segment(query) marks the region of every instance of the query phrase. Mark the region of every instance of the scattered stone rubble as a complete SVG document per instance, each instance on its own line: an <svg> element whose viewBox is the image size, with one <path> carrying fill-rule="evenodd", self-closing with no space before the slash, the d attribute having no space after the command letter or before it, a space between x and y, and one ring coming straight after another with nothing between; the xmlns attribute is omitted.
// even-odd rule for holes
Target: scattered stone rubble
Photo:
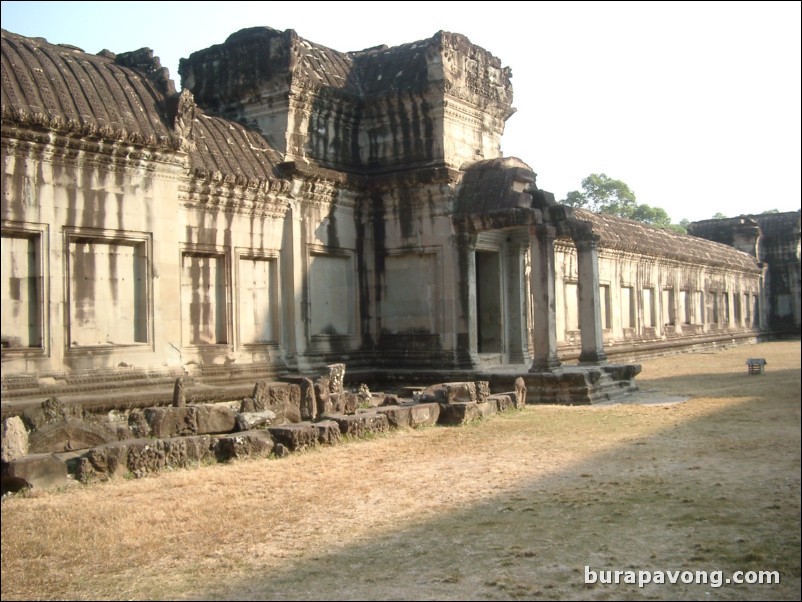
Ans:
<svg viewBox="0 0 802 602"><path fill-rule="evenodd" d="M318 377L291 377L281 382L257 381L251 396L235 402L186 404L181 379L176 380L173 405L114 411L104 414L91 413L75 405L66 405L53 398L2 421L2 492L19 490L26 487L51 488L63 486L72 478L85 483L127 475L138 477L164 470L246 458L281 457L308 447L338 444L344 437L359 438L397 428L411 428L434 425L458 425L508 410L524 408L527 392L523 378L516 379L514 391L492 395L487 381L441 383L413 392L411 397L372 392L363 384L355 394L344 386L345 364L334 364Z"/></svg>

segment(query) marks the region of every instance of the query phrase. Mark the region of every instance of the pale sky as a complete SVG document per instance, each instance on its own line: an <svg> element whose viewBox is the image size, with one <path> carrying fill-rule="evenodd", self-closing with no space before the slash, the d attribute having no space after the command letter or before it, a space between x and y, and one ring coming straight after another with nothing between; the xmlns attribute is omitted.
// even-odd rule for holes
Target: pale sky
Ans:
<svg viewBox="0 0 802 602"><path fill-rule="evenodd" d="M78 46L94 54L105 48L118 53L151 46L180 88L178 61L193 52L224 41L232 33L252 25L294 30L308 40L345 52L382 44L397 45L430 37L439 30L462 33L512 67L515 114L508 120L501 148L506 156L519 156L538 173L538 185L561 199L591 173L603 173L628 183L640 203L663 207L675 221L707 219L719 212L729 216L775 209L790 211L800 209L801 156L800 55L800 2L249 2L2 2L2 28L13 32Z"/></svg>

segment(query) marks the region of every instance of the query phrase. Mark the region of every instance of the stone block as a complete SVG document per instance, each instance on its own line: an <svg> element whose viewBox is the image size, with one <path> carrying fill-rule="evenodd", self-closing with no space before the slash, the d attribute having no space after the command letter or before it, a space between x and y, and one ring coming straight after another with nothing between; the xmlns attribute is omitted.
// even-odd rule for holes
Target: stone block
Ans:
<svg viewBox="0 0 802 602"><path fill-rule="evenodd" d="M477 402L477 407L482 418L486 418L496 414L498 410L496 402L488 400L481 402Z"/></svg>
<svg viewBox="0 0 802 602"><path fill-rule="evenodd" d="M297 423L295 424L286 424L279 426L272 426L267 429L275 442L283 445L287 448L292 451L315 445L318 438L318 431L311 423Z"/></svg>
<svg viewBox="0 0 802 602"><path fill-rule="evenodd" d="M514 393L503 393L490 395L487 400L495 403L498 412L505 412L510 411L516 408L516 405L514 399L516 394Z"/></svg>
<svg viewBox="0 0 802 602"><path fill-rule="evenodd" d="M166 455L163 442L157 439L151 440L142 440L140 439L129 443L127 457L127 464L128 470L136 476L139 477L162 470L166 465Z"/></svg>
<svg viewBox="0 0 802 602"><path fill-rule="evenodd" d="M314 384L314 388L317 406L317 415L320 416L332 412L330 401L329 383L329 379L325 376L317 379Z"/></svg>
<svg viewBox="0 0 802 602"><path fill-rule="evenodd" d="M458 425L467 423L480 418L482 415L476 401L467 402L445 403L440 405L440 414L438 420L438 424L445 425Z"/></svg>
<svg viewBox="0 0 802 602"><path fill-rule="evenodd" d="M375 433L387 431L390 427L387 415L374 410L375 411L367 411L352 415L334 414L326 417L337 422L343 435L349 435L353 437L361 437L369 433Z"/></svg>
<svg viewBox="0 0 802 602"><path fill-rule="evenodd" d="M330 413L339 414L353 414L359 406L360 400L358 395L347 391L344 391L339 393L331 393L329 396L329 403Z"/></svg>
<svg viewBox="0 0 802 602"><path fill-rule="evenodd" d="M247 397L242 399L240 403L239 410L240 413L255 413L256 411L254 399L250 397Z"/></svg>
<svg viewBox="0 0 802 602"><path fill-rule="evenodd" d="M441 410L439 404L435 403L420 403L409 406L410 414L410 426L414 427L425 426L431 426L437 424Z"/></svg>
<svg viewBox="0 0 802 602"><path fill-rule="evenodd" d="M342 363L338 363L327 366L329 383L329 392L335 394L344 392L344 378L346 366Z"/></svg>
<svg viewBox="0 0 802 602"><path fill-rule="evenodd" d="M276 443L274 449L274 453L277 458L285 458L290 455L290 451L287 447L280 443Z"/></svg>
<svg viewBox="0 0 802 602"><path fill-rule="evenodd" d="M41 426L29 435L29 453L35 454L46 453L56 453L77 450L88 449L117 440L116 432L100 423L68 418L60 421L47 423Z"/></svg>
<svg viewBox="0 0 802 602"><path fill-rule="evenodd" d="M4 462L11 462L27 455L29 450L29 439L28 432L22 420L19 416L13 416L3 420L2 425L2 438L0 442L0 459Z"/></svg>
<svg viewBox="0 0 802 602"><path fill-rule="evenodd" d="M169 438L179 436L187 436L197 434L197 415L194 407L190 406L184 407L160 407L146 408L144 411L144 416L150 430L151 435L157 438Z"/></svg>
<svg viewBox="0 0 802 602"><path fill-rule="evenodd" d="M339 424L332 420L324 420L318 422L313 425L317 430L318 436L317 441L321 444L338 444L341 440L341 434Z"/></svg>
<svg viewBox="0 0 802 602"><path fill-rule="evenodd" d="M66 463L53 454L32 454L10 462L4 466L2 478L3 484L3 491L10 490L18 490L28 487L32 488L51 489L66 485L68 472Z"/></svg>
<svg viewBox="0 0 802 602"><path fill-rule="evenodd" d="M299 384L300 392L300 414L301 420L310 421L314 420L317 416L317 403L314 384L309 378L303 378Z"/></svg>
<svg viewBox="0 0 802 602"><path fill-rule="evenodd" d="M151 433L151 429L143 410L137 409L131 411L128 416L128 428L129 430L135 438L142 438L149 437Z"/></svg>
<svg viewBox="0 0 802 602"><path fill-rule="evenodd" d="M452 382L450 383L442 383L428 387L422 391L419 400L421 402L434 402L447 404L458 403L473 402L477 401L476 383L472 382Z"/></svg>
<svg viewBox="0 0 802 602"><path fill-rule="evenodd" d="M262 430L255 430L253 431L245 431L235 434L222 436L218 438L214 446L214 452L215 456L218 461L228 461L234 459L267 457L274 451L274 442L269 432Z"/></svg>
<svg viewBox="0 0 802 602"><path fill-rule="evenodd" d="M115 442L88 450L81 458L76 474L76 478L84 483L97 480L107 480L116 476L122 476L128 471L127 464L128 444L124 442Z"/></svg>
<svg viewBox="0 0 802 602"><path fill-rule="evenodd" d="M212 448L214 441L210 435L199 435L197 436L166 439L162 441L164 452L165 468L180 468L198 465L200 462L213 458Z"/></svg>
<svg viewBox="0 0 802 602"><path fill-rule="evenodd" d="M272 425L276 417L276 413L270 410L265 410L262 412L241 412L236 414L236 426L238 431L247 431L262 427L263 428Z"/></svg>
<svg viewBox="0 0 802 602"><path fill-rule="evenodd" d="M387 418L389 426L392 428L411 427L410 416L410 406L387 405L378 408L374 411L384 414ZM369 412L373 410L365 410Z"/></svg>
<svg viewBox="0 0 802 602"><path fill-rule="evenodd" d="M475 381L476 397L476 401L486 401L490 393L489 381Z"/></svg>
<svg viewBox="0 0 802 602"><path fill-rule="evenodd" d="M404 402L397 395L391 394L386 394L383 398L381 405L386 406L390 406L399 405Z"/></svg>
<svg viewBox="0 0 802 602"><path fill-rule="evenodd" d="M302 376L284 376L283 379L292 384L298 386L299 394L299 408L300 420L305 421L312 421L318 416L318 404L315 384L310 378Z"/></svg>
<svg viewBox="0 0 802 602"><path fill-rule="evenodd" d="M224 433L231 432L235 429L236 423L236 417L235 412L225 405L217 404L204 404L193 407L196 413L196 433L201 434Z"/></svg>
<svg viewBox="0 0 802 602"><path fill-rule="evenodd" d="M204 461L214 458L211 449L213 445L213 437L209 435L170 438L166 439L141 439L125 442L128 449L126 459L126 465L129 471L138 477L151 473L158 472L166 468L180 468L195 466Z"/></svg>
<svg viewBox="0 0 802 602"><path fill-rule="evenodd" d="M268 409L277 413L277 422L289 422L296 423L301 421L300 401L301 397L301 390L299 385L291 383L260 381L256 383L252 396L254 406L246 410L259 412Z"/></svg>
<svg viewBox="0 0 802 602"><path fill-rule="evenodd" d="M80 419L82 412L80 407L63 404L55 396L44 401L39 406L26 408L23 413L23 420L30 428L33 431L37 430L50 423L59 423L69 419Z"/></svg>

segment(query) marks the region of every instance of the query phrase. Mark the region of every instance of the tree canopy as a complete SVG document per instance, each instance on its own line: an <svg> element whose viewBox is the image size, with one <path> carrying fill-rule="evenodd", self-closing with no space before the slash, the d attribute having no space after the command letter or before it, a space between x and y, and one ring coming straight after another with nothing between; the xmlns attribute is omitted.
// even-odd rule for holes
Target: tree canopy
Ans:
<svg viewBox="0 0 802 602"><path fill-rule="evenodd" d="M600 174L591 174L582 180L582 191L570 191L563 203L573 207L582 208L592 211L625 217L629 218L633 214L637 204L635 195L626 183L611 178L603 173Z"/></svg>
<svg viewBox="0 0 802 602"><path fill-rule="evenodd" d="M638 204L634 193L624 181L614 179L603 173L590 175L581 181L582 191L570 191L562 203L575 208L582 208L592 211L639 221L658 227L671 229L682 233L686 231L683 224L671 224L671 218L663 208L657 207L652 207L647 204Z"/></svg>

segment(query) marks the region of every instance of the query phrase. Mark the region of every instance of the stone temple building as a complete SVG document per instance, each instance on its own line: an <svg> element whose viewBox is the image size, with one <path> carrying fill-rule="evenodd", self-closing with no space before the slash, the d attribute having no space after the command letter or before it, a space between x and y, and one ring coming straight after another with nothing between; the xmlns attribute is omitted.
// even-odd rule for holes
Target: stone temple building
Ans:
<svg viewBox="0 0 802 602"><path fill-rule="evenodd" d="M564 207L537 186L535 173L523 160L502 156L501 138L512 108L511 72L495 56L458 34L439 32L428 39L396 47L339 52L300 38L295 32L259 27L238 31L220 45L198 51L180 63L180 93L151 50L96 54L2 31L2 397L64 388L97 387L116 379L184 375L200 380L248 375L298 373L336 361L364 374L408 370L553 372L571 359L592 366L681 347L747 341L770 329L799 330L799 213L697 224L687 236L612 217Z"/></svg>

